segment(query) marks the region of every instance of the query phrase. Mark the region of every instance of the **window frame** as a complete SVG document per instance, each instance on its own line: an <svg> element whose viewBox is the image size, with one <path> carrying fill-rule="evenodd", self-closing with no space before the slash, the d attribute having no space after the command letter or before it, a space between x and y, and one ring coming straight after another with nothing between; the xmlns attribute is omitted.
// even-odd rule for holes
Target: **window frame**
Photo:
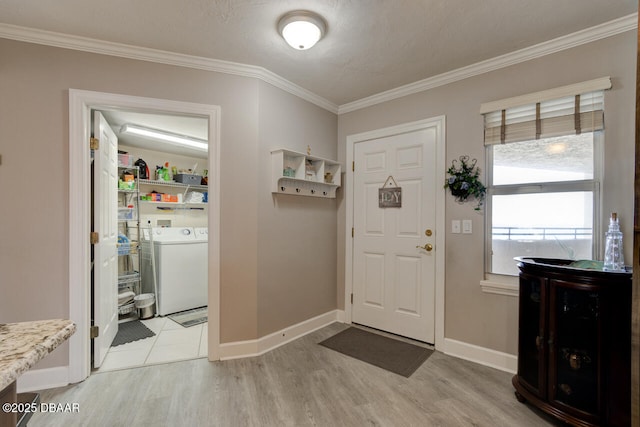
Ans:
<svg viewBox="0 0 640 427"><path fill-rule="evenodd" d="M508 274L492 272L493 225L492 220L492 199L494 195L542 194L547 193L582 191L592 191L593 198L592 251L592 258L596 259L602 248L601 224L602 202L600 191L603 175L604 146L604 130L593 131L593 178L585 180L561 181L515 184L493 185L493 148L495 144L485 145L486 196L485 201L485 267L485 280L490 280L498 278L510 278L515 276Z"/></svg>

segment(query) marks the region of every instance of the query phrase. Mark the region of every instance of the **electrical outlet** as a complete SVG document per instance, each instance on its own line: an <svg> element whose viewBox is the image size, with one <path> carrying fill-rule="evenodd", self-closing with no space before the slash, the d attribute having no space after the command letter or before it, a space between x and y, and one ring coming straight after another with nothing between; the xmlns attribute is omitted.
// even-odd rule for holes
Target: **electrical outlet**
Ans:
<svg viewBox="0 0 640 427"><path fill-rule="evenodd" d="M451 227L451 233L456 234L462 233L461 232L461 221L459 220L452 220Z"/></svg>
<svg viewBox="0 0 640 427"><path fill-rule="evenodd" d="M472 220L463 220L462 223L462 233L465 234L471 234L472 232Z"/></svg>

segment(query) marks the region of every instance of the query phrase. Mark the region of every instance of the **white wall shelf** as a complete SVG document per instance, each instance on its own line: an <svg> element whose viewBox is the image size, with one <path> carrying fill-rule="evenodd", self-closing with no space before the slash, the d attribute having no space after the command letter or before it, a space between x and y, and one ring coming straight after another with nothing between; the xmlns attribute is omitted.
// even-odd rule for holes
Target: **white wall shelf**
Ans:
<svg viewBox="0 0 640 427"><path fill-rule="evenodd" d="M173 181L153 180L145 179L140 179L139 181L140 185L150 185L167 187L180 188L186 188L196 190L200 190L207 191L209 186L205 185L200 185L186 184L180 183Z"/></svg>
<svg viewBox="0 0 640 427"><path fill-rule="evenodd" d="M203 210L209 204L205 202L198 202L187 196L189 192L205 193L209 190L207 185L186 184L172 181L140 179L140 186L145 188L145 191L141 191L141 198L140 203L142 206L157 205L157 209L168 211L168 208L179 210ZM165 200L145 200L143 196L152 190L161 189L157 187L167 188L161 192L166 193L170 196L176 196L177 200L173 201Z"/></svg>
<svg viewBox="0 0 640 427"><path fill-rule="evenodd" d="M328 198L335 198L337 188L341 187L341 166L338 162L283 149L271 151L272 161L272 193Z"/></svg>
<svg viewBox="0 0 640 427"><path fill-rule="evenodd" d="M208 206L208 203L201 202L203 203L197 202L192 203L190 202L176 202L158 201L140 200L140 203L143 204L165 205L168 206L197 206L204 207Z"/></svg>

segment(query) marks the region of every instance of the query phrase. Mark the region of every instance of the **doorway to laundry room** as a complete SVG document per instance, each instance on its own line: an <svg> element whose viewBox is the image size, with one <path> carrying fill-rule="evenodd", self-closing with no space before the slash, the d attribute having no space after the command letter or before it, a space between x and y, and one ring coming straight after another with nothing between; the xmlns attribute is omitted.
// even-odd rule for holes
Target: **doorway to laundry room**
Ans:
<svg viewBox="0 0 640 427"><path fill-rule="evenodd" d="M76 332L69 340L69 364L68 375L70 383L82 381L90 375L93 365L93 351L101 337L108 336L107 323L120 325L118 279L109 282L105 289L91 280L95 278L94 271L100 271L100 266L94 266L95 250L101 246L91 243L100 240L93 232L95 215L100 209L94 209L91 184L95 150L90 148L96 135L101 136L101 130L94 133L92 126L94 112L123 111L162 116L169 120L171 116L204 118L207 124L208 154L204 160L208 170L207 238L208 294L207 306L208 324L205 345L209 360L219 359L220 336L219 323L220 297L220 107L215 105L69 89L69 305L69 316L76 324ZM127 241L121 237L118 246L118 210L108 208L105 216L111 218L109 230L116 235L116 252L127 248ZM124 183L131 182L130 174L119 174L117 146L110 156L110 170L116 170L114 179L120 187L120 177ZM151 309L142 301L137 308L134 301L134 307L139 316L146 317ZM134 247L142 249L142 230L138 242L129 241L129 251ZM110 297L93 301L93 294L103 292ZM96 307L107 315L98 317L95 312ZM144 277L139 260L136 269ZM111 343L107 344L99 344L108 350ZM128 263L135 270L135 260ZM133 209L126 205L123 213ZM114 185L106 185L112 190ZM118 270L122 261L118 260ZM116 187L115 194L120 193Z"/></svg>
<svg viewBox="0 0 640 427"><path fill-rule="evenodd" d="M92 366L94 373L204 357L208 354L208 216L209 202L208 119L204 117L104 108L91 109L93 136L96 140L92 153L92 229L99 236L93 244L91 317L99 332L92 342Z"/></svg>

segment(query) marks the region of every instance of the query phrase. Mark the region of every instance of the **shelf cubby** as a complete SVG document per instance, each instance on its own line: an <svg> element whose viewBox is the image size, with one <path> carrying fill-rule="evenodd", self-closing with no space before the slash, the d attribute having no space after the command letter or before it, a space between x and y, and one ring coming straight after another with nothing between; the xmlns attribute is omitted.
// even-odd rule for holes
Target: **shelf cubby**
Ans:
<svg viewBox="0 0 640 427"><path fill-rule="evenodd" d="M272 193L327 198L335 198L337 188L341 187L341 166L338 162L283 149L271 151L272 161Z"/></svg>

